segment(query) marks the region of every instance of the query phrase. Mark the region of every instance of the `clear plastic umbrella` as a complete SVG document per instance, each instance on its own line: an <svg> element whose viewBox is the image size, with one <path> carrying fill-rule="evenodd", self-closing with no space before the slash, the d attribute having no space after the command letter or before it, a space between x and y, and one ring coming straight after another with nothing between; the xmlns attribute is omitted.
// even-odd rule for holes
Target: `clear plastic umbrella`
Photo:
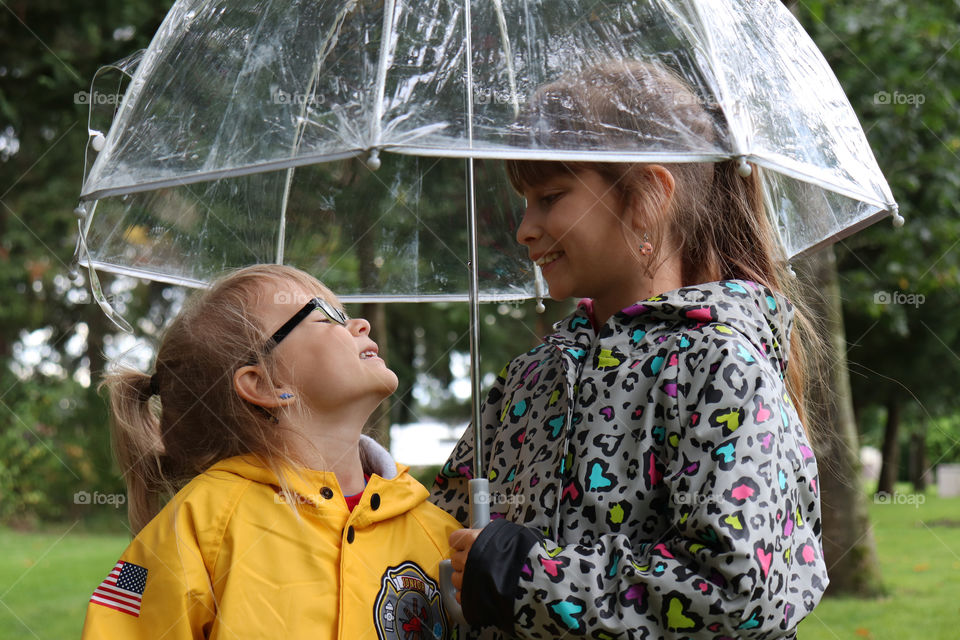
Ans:
<svg viewBox="0 0 960 640"><path fill-rule="evenodd" d="M770 208L789 256L814 249L895 210L895 204L851 107L822 56L788 11L775 0L637 0L583 5L575 0L474 0L465 2L180 0L171 10L139 65L82 189L89 262L98 268L198 286L222 269L262 259L330 270L332 288L375 299L464 296L466 279L436 256L437 245L460 253L456 232L464 226L451 207L424 206L419 178L439 166L444 179L455 175L440 158L522 158L683 162L742 158L762 168ZM588 135L542 136L518 118L538 86L606 60L658 61L691 84L694 98L715 106L723 122L723 136L713 142L691 136L682 122L661 121L658 136L637 135L612 150L607 140ZM508 222L517 203L497 179L496 163L488 163L480 203L489 208L488 233L498 221L508 232L488 240L494 249L483 292L504 297L531 295L532 270L516 261ZM373 244L373 270L357 255L372 224L356 224L364 216L386 229ZM344 159L359 157L382 167L375 178L344 175ZM393 211L365 211L378 186L395 204ZM321 251L331 251L336 267L315 264ZM326 241L304 242L304 233L325 236ZM338 209L340 198L357 209Z"/></svg>
<svg viewBox="0 0 960 640"><path fill-rule="evenodd" d="M739 159L744 172L759 168L769 211L787 257L815 250L890 213L902 220L851 106L820 52L778 0L643 0L582 3L578 0L439 0L431 3L396 0L178 0L140 60L105 138L91 126L91 146L98 151L81 191L78 260L90 268L95 293L109 313L93 268L198 287L225 268L256 262L283 262L309 270L348 300L472 300L472 347L476 344L476 302L526 298L537 294L536 271L512 239L520 204L501 170L499 158L676 163ZM536 112L550 99L536 90L560 78L574 77L607 62L627 60L666 70L686 83L672 98L679 109L695 101L714 117L716 136L697 135L682 116L650 114L642 104L621 107L641 128L625 127L615 145L591 123L545 132ZM477 426L479 378L473 357L474 421ZM91 105L101 102L93 86Z"/></svg>

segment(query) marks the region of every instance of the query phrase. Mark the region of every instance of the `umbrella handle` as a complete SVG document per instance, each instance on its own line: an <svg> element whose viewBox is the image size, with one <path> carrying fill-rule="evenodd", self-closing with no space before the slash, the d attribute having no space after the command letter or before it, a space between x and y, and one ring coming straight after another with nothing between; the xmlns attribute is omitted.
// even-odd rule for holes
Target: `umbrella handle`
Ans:
<svg viewBox="0 0 960 640"><path fill-rule="evenodd" d="M480 529L490 522L490 506L489 483L487 479L473 479L469 481L470 505L470 518L471 528ZM461 606L456 600L456 590L452 584L453 567L450 560L446 559L440 562L439 575L441 596L446 610L450 618L455 622L462 625L467 625Z"/></svg>

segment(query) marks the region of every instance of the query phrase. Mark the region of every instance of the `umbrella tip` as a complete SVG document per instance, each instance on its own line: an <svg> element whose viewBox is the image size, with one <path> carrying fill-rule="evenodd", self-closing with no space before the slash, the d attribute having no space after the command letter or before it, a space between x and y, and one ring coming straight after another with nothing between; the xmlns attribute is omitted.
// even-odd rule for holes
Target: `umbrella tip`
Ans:
<svg viewBox="0 0 960 640"><path fill-rule="evenodd" d="M370 170L375 171L379 169L381 165L381 161L379 158L379 149L372 149L366 161L366 165Z"/></svg>
<svg viewBox="0 0 960 640"><path fill-rule="evenodd" d="M97 130L88 129L88 134L90 138L91 147L98 153L103 150L105 143L105 137L103 133Z"/></svg>
<svg viewBox="0 0 960 640"><path fill-rule="evenodd" d="M895 228L900 228L904 226L905 220L903 216L899 214L899 210L897 205L893 205L891 209L892 215L892 223Z"/></svg>
<svg viewBox="0 0 960 640"><path fill-rule="evenodd" d="M737 169L738 172L741 177L746 178L750 177L752 173L752 168L744 157L741 156L738 158Z"/></svg>

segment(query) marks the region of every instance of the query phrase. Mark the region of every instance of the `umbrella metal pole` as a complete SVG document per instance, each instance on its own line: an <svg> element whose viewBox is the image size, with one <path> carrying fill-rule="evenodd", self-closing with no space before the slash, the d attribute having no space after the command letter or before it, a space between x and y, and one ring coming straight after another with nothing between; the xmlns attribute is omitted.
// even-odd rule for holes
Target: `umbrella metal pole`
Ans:
<svg viewBox="0 0 960 640"><path fill-rule="evenodd" d="M473 427L473 476L469 483L470 505L470 528L481 529L490 522L490 487L483 471L483 440L480 422L480 283L477 256L477 222L476 193L473 174L473 158L467 158L467 228L470 234L469 243L470 302L470 402ZM470 0L464 0L465 59L467 90L467 139L471 149L473 148L473 48L470 31ZM442 560L440 564L440 593L450 618L460 624L467 624L462 608L456 598L456 590L453 586L453 566L449 560Z"/></svg>
<svg viewBox="0 0 960 640"><path fill-rule="evenodd" d="M472 158L467 158L467 206L469 237L469 267L470 343L472 414L472 422L474 434L474 455L473 478L469 482L470 502L470 522L472 528L481 528L490 522L489 507L489 490L483 467L481 418L480 403L481 394L479 343L479 299L477 233L475 198L474 163ZM464 0L465 69L467 96L467 136L469 148L473 149L474 92L472 66L471 0Z"/></svg>
<svg viewBox="0 0 960 640"><path fill-rule="evenodd" d="M474 476L470 483L470 512L471 528L481 528L489 522L489 493L488 482L483 471L482 436L480 403L481 393L479 339L479 300L477 227L475 205L474 172L473 159L467 159L469 249L470 337L470 364L472 407L472 423L474 439Z"/></svg>
<svg viewBox="0 0 960 640"><path fill-rule="evenodd" d="M489 485L483 469L481 415L480 406L479 317L478 252L473 158L467 158L466 163L468 228L469 234L469 307L470 359L472 426L474 431L474 456L473 477L469 482L470 528L482 528L490 522L489 502ZM467 125L468 143L472 150L473 134L473 100L472 49L470 9L470 0L464 1L466 87L467 91ZM456 600L456 591L452 583L453 568L449 558L440 562L439 575L441 597L450 618L460 624L467 624L461 606Z"/></svg>

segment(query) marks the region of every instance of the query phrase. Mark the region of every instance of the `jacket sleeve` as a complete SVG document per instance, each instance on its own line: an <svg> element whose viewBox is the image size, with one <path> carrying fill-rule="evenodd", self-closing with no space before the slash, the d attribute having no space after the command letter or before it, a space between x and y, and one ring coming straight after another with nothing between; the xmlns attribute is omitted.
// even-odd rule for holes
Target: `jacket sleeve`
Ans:
<svg viewBox="0 0 960 640"><path fill-rule="evenodd" d="M469 500L468 481L474 478L474 431L472 423L465 431L438 475L431 491L430 501L449 513L465 527L469 527ZM494 438L500 423L498 416L502 410L508 365L502 369L481 406L481 416L485 458L484 468L488 468Z"/></svg>
<svg viewBox="0 0 960 640"><path fill-rule="evenodd" d="M206 638L215 617L216 609L209 572L205 562L197 529L189 509L163 510L142 530L123 553L117 565L122 565L119 572L115 569L96 589L88 605L82 638L86 640L138 639L189 640ZM114 585L118 573L126 571L126 580Z"/></svg>
<svg viewBox="0 0 960 640"><path fill-rule="evenodd" d="M470 598L469 585L494 584L489 577L468 575L474 571L496 576L517 575L516 587L474 591L473 597L489 599L482 614L488 621L507 621L500 627L522 638L591 637L628 632L638 638L692 639L741 638L746 639L793 638L797 622L817 604L828 581L820 543L819 500L815 459L779 375L751 343L731 332L708 329L679 335L667 347L662 373L650 399L662 408L652 424L657 445L638 453L637 491L657 491L664 514L672 525L659 539L641 544L621 534L604 533L588 543L564 546L544 538L531 543L525 555L486 543L481 533L468 559L463 597ZM528 541L516 524L504 524L500 536ZM681 371L678 361L693 358L699 366L684 366Z"/></svg>

